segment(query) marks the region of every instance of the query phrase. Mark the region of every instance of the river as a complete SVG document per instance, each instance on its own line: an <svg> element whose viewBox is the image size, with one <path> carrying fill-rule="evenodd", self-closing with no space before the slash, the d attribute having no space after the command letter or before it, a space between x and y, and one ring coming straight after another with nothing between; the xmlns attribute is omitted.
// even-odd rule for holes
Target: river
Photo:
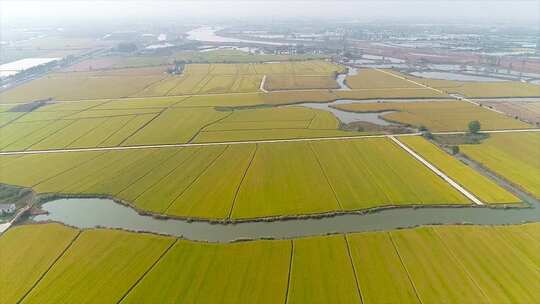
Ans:
<svg viewBox="0 0 540 304"><path fill-rule="evenodd" d="M290 45L287 43L283 43L267 41L255 40L237 39L239 38L224 37L216 35L216 32L223 28L207 27L200 27L195 29L187 32L188 37L186 38L190 40L195 40L205 42L231 43L242 43L259 44L279 46L282 45Z"/></svg>

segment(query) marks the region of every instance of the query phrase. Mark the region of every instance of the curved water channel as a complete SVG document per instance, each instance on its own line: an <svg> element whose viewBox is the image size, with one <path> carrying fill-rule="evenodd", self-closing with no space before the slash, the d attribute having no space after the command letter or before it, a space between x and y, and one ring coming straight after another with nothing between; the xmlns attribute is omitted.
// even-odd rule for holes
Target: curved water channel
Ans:
<svg viewBox="0 0 540 304"><path fill-rule="evenodd" d="M268 221L229 223L214 223L203 221L191 221L179 219L160 219L147 215L141 215L131 208L117 203L110 199L86 198L69 198L53 200L42 205L42 209L49 213L32 217L36 221L54 221L59 222L82 229L96 227L117 228L132 231L143 231L174 236L197 241L222 242L229 242L245 239L261 239L265 238L284 239L328 234L397 229L433 224L453 224L466 223L482 225L495 224L518 224L526 222L540 222L540 204L533 200L529 202L531 208L448 207L415 207L392 208L363 213L351 213L317 218L279 219Z"/></svg>
<svg viewBox="0 0 540 304"><path fill-rule="evenodd" d="M340 121L345 124L348 124L354 122L367 122L383 126L396 125L396 124L383 119L380 117L386 114L396 112L392 110L376 112L355 112L345 111L332 107L333 105L355 103L373 103L373 100L357 100L341 99L336 101L327 103L301 103L285 106L288 107L296 107L300 106L305 107L326 111L331 113Z"/></svg>
<svg viewBox="0 0 540 304"><path fill-rule="evenodd" d="M381 116L385 114L395 112L395 111L370 112L361 113L355 112L345 111L332 107L333 105L355 103L373 103L375 100L361 100L341 99L332 102L322 103L307 102L290 105L286 105L283 107L298 107L298 106L321 110L332 113L338 120L345 124L348 124L354 122L368 122L382 126L395 125L394 123L382 119ZM347 67L347 73L337 74L336 80L339 86L339 90L351 90L347 85L345 81L347 76L358 75L358 69L353 67Z"/></svg>

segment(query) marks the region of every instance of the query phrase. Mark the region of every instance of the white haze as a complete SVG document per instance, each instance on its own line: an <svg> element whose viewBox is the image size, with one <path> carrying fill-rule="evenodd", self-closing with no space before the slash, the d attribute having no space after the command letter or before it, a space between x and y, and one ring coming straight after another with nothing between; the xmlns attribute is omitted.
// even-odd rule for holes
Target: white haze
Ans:
<svg viewBox="0 0 540 304"><path fill-rule="evenodd" d="M190 21L231 19L236 20L254 20L304 18L356 20L361 21L388 20L418 22L434 22L507 23L540 25L540 1L481 1L442 1L434 0L416 1L412 0L394 1L45 1L8 1L0 0L0 17L2 24L14 24L28 22L39 22L46 23L70 21L77 22L96 20L110 21L119 20L165 20Z"/></svg>

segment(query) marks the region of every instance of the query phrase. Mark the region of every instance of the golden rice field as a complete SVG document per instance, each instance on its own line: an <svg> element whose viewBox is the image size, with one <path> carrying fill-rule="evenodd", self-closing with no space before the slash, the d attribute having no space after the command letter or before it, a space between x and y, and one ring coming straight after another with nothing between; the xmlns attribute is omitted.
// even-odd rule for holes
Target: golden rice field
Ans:
<svg viewBox="0 0 540 304"><path fill-rule="evenodd" d="M52 98L58 100L78 100L85 99L118 98L132 96L151 84L156 83L167 77L164 68L150 67L152 68L144 68L117 70L82 72L52 73L35 80L28 82L7 91L0 93L0 100L4 103L8 103L29 102L35 100Z"/></svg>
<svg viewBox="0 0 540 304"><path fill-rule="evenodd" d="M466 189L477 196L483 202L492 204L495 203L516 203L521 201L518 198L499 186L494 182L475 171L475 170L460 162L422 137L418 136L409 136L400 138L399 140L424 158Z"/></svg>
<svg viewBox="0 0 540 304"><path fill-rule="evenodd" d="M152 235L137 234L111 230L89 230L81 233L77 238L37 285L30 291L23 303L98 303L114 303L120 300L124 294L160 257L164 250L173 244L175 240L170 238Z"/></svg>
<svg viewBox="0 0 540 304"><path fill-rule="evenodd" d="M460 145L460 151L470 158L480 163L499 175L503 177L538 198L540 198L540 133L536 132L524 132L520 133L490 134L489 138L476 145Z"/></svg>
<svg viewBox="0 0 540 304"><path fill-rule="evenodd" d="M79 231L56 224L36 224L14 227L0 237L0 245L11 250L0 250L0 264L4 271L0 273L3 303L75 302L80 303L274 303L278 302L297 303L337 302L342 303L430 303L514 303L534 303L540 296L540 289L538 224L530 224L507 226L437 226L378 232L367 232L284 240L265 240L223 244L215 244L180 240L170 237L101 229ZM18 271L23 258L26 271ZM15 291L11 280L21 283Z"/></svg>
<svg viewBox="0 0 540 304"><path fill-rule="evenodd" d="M260 92L260 85L264 75L268 76L266 86L269 90L303 90L320 89L320 92L307 92L299 98L289 97L283 101L278 97L287 95L275 95L277 101L266 102L274 104L303 101L328 101L338 99L325 97L325 90L337 88L334 74L344 72L344 67L327 61L319 60L307 60L275 63L199 64L188 64L181 75L168 75L164 65L146 66L136 62L129 68L122 68L76 72L59 72L50 74L1 93L0 100L4 103L18 103L49 98L60 100L73 100L132 97L150 97L207 94L254 93ZM348 91L335 90L329 93L340 98L361 99L396 98L423 98L448 97L445 93L457 93L471 97L485 97L540 96L540 86L526 83L510 82L485 83L481 82L461 82L419 78L390 71L398 78L386 73L391 70L361 69L357 75L347 77L346 82L354 90ZM441 89L443 93L427 89L399 77L404 77Z"/></svg>
<svg viewBox="0 0 540 304"><path fill-rule="evenodd" d="M346 79L346 84L352 89L398 89L421 88L421 87L409 81L398 78L376 69L359 69L357 75L349 76Z"/></svg>
<svg viewBox="0 0 540 304"><path fill-rule="evenodd" d="M37 227L35 226L23 226L13 229L0 237L1 248L0 253L0 291L2 303L15 303L26 294L45 272L53 265L56 260L77 236L78 232L74 229L70 229L58 224L49 224ZM47 246L40 246L40 244L44 245L46 241Z"/></svg>
<svg viewBox="0 0 540 304"><path fill-rule="evenodd" d="M0 127L0 135L2 139L0 150L9 151L122 146L157 144L171 144L193 142L215 142L269 139L306 138L315 137L348 136L361 133L341 131L339 121L329 112L300 107L268 107L236 109L229 106L244 99L247 103L253 100L260 100L259 96L241 95L243 99L238 100L234 95L210 98L190 97L164 97L147 99L109 100L101 100L67 103L56 103L44 106L27 113L6 112L6 123Z"/></svg>
<svg viewBox="0 0 540 304"><path fill-rule="evenodd" d="M321 137L361 135L361 132L350 132L338 130L341 125L334 115L328 112L301 107L284 107L280 108L261 108L236 111L215 123L201 129L192 142L224 142L254 140L298 138Z"/></svg>
<svg viewBox="0 0 540 304"><path fill-rule="evenodd" d="M208 94L246 92L258 92L263 75L274 75L278 78L296 74L298 88L315 86L321 84L324 88L328 87L329 80L335 73L343 71L343 67L326 61L314 60L294 62L254 64L250 63L238 64L188 64L181 75L170 75L166 73L166 66L143 67L77 72L63 72L50 74L7 91L0 93L0 100L4 103L12 103L29 102L34 100L52 98L58 100L71 100L130 97L136 96L143 97L198 94Z"/></svg>
<svg viewBox="0 0 540 304"><path fill-rule="evenodd" d="M188 64L181 75L168 77L162 81L154 83L137 94L137 96L160 96L173 95L235 93L256 92L260 91L260 86L264 76L267 76L266 88L270 90L293 89L314 89L336 88L335 76L337 72L343 71L343 67L326 61L302 61L300 62L270 63L216 64Z"/></svg>
<svg viewBox="0 0 540 304"><path fill-rule="evenodd" d="M267 76L264 88L270 91L283 90L306 89L336 89L339 87L335 79L334 75L325 76L313 75L271 75Z"/></svg>
<svg viewBox="0 0 540 304"><path fill-rule="evenodd" d="M424 126L433 131L462 131L467 130L469 121L478 120L481 124L483 130L510 129L517 129L532 128L532 125L523 122L483 108L464 101L459 101L455 100L447 101L396 102L353 103L336 105L335 107L342 110L357 112L378 112L392 110L397 112L382 115L385 119L417 127Z"/></svg>
<svg viewBox="0 0 540 304"><path fill-rule="evenodd" d="M123 200L137 208L155 213L191 218L232 219L246 219L359 210L386 206L447 204L470 205L470 201L388 139L384 138L365 138L354 140L226 145L200 147L105 151L4 156L0 157L0 182L10 184L31 187L38 193L55 193L111 196ZM473 192L491 191L495 201L511 199L495 185L485 181L474 187ZM449 172L460 170L459 164L455 161L446 160ZM24 170L30 166L33 170Z"/></svg>

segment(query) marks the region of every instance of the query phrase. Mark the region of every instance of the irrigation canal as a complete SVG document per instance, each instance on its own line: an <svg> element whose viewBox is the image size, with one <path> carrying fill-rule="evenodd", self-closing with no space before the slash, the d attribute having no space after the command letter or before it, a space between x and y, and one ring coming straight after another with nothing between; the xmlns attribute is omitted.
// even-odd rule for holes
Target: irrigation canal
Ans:
<svg viewBox="0 0 540 304"><path fill-rule="evenodd" d="M521 191L520 198L528 204L530 208L492 208L485 206L444 207L414 207L392 208L364 213L351 213L315 218L278 219L253 222L221 223L213 223L205 221L191 221L179 219L160 219L147 215L142 215L132 208L119 204L109 199L85 198L70 198L53 200L42 205L42 209L49 213L33 217L33 221L55 221L82 229L96 227L117 228L132 231L143 231L174 236L197 241L220 242L230 242L243 239L258 239L269 238L282 239L341 233L372 231L415 227L420 225L439 224L465 224L488 225L516 224L540 221L540 203L529 195Z"/></svg>

